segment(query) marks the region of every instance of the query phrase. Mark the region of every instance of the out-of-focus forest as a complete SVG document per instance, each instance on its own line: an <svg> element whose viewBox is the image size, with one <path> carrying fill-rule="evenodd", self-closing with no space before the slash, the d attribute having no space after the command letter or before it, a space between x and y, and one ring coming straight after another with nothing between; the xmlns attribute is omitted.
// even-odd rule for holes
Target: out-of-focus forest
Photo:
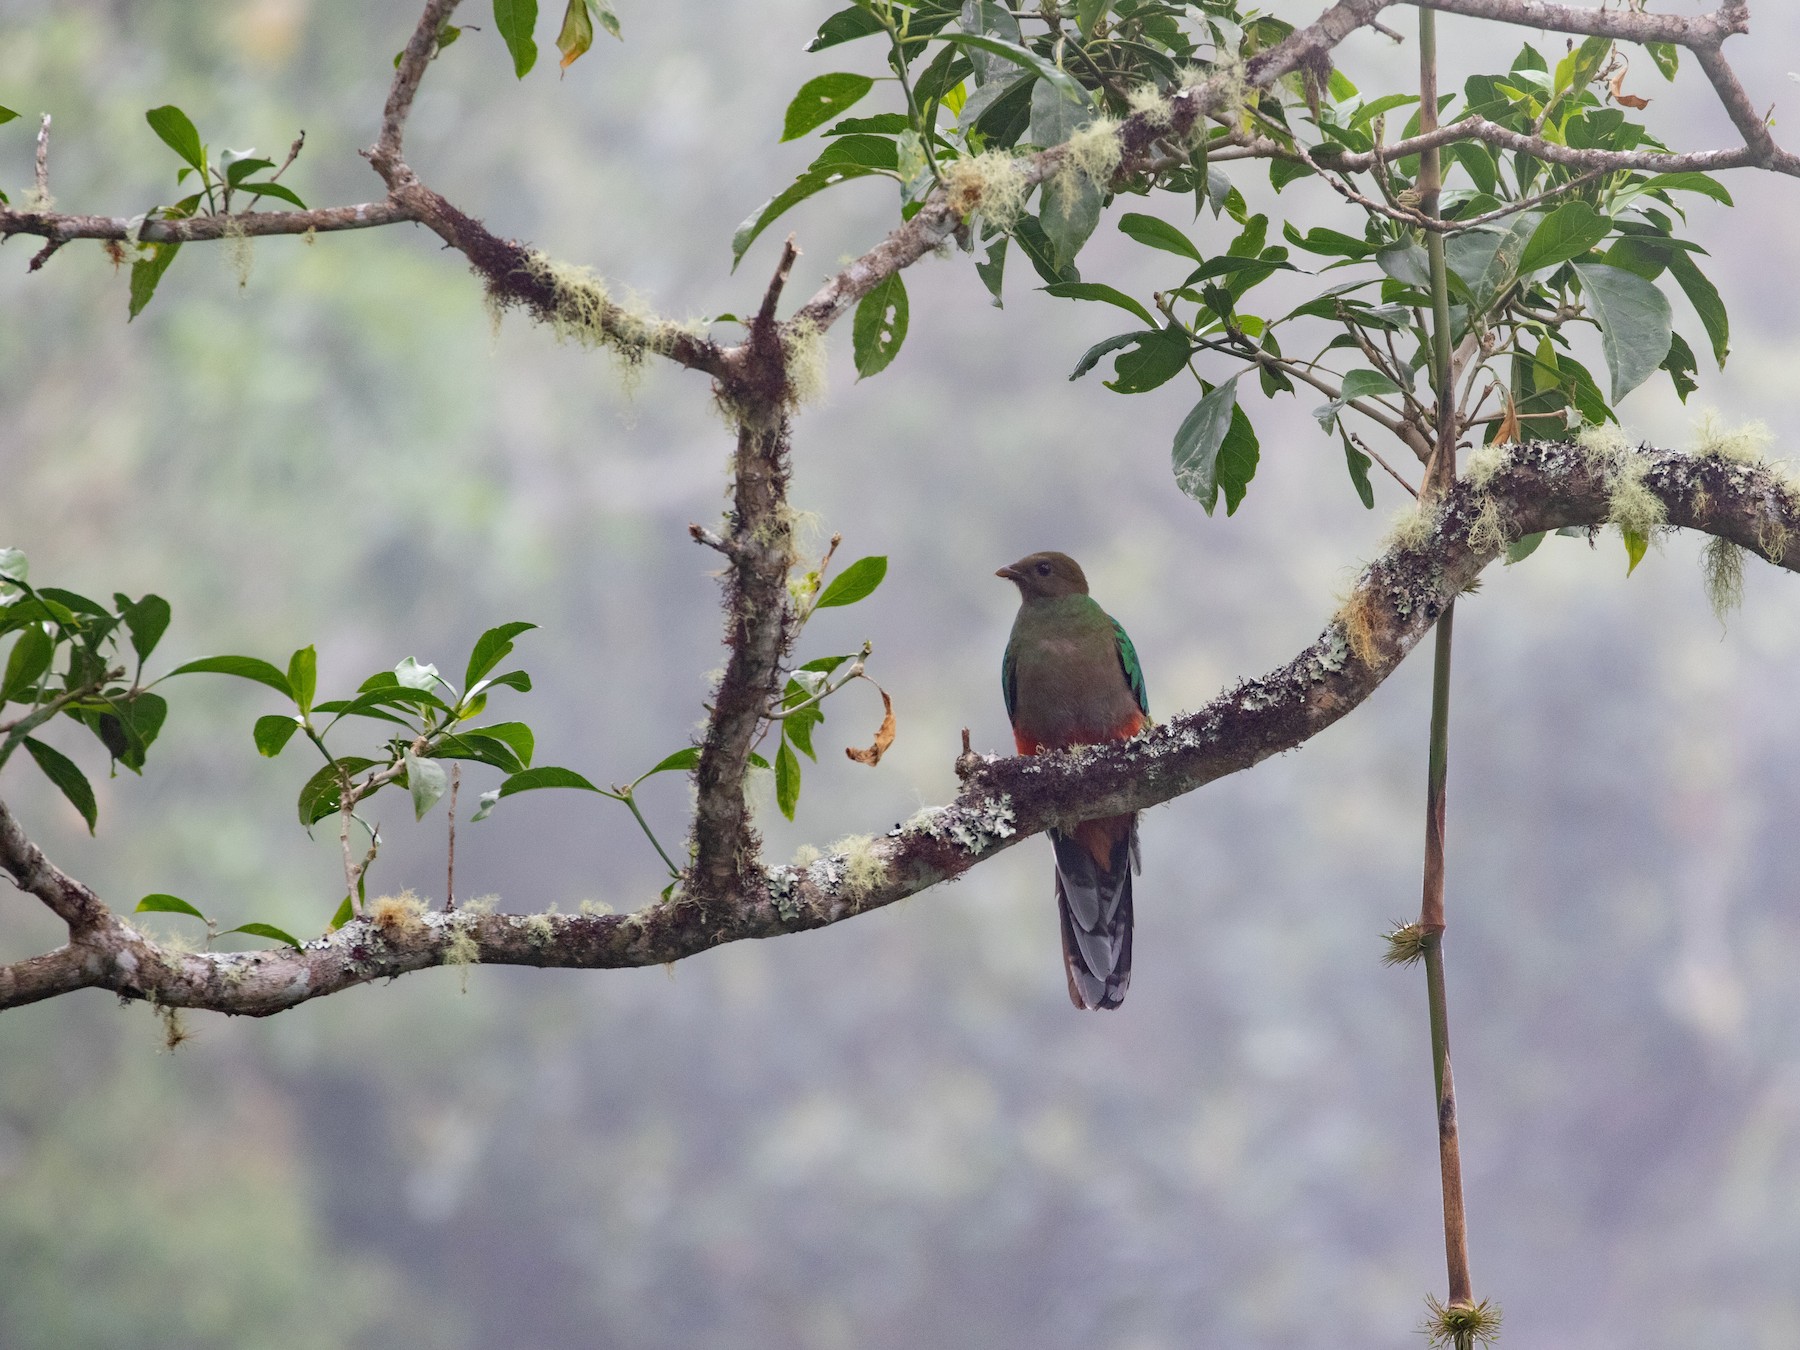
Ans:
<svg viewBox="0 0 1800 1350"><path fill-rule="evenodd" d="M1381 966L1382 930L1417 904L1429 663L1414 659L1365 707L1304 749L1146 815L1133 990L1117 1015L1072 1013L1059 964L1048 847L1028 842L953 885L816 934L718 949L665 972L432 971L251 1023L195 1015L174 1054L151 1012L90 993L0 1018L0 1344L20 1350L413 1347L1334 1347L1405 1345L1443 1273L1423 980ZM176 609L163 659L319 645L322 694L407 655L454 667L483 627L520 617L542 759L622 782L685 742L722 654L713 557L685 532L720 511L728 440L701 379L651 367L634 377L515 318L493 326L474 279L421 228L185 248L144 315L127 326L125 282L94 245L71 245L28 278L29 239L0 251L0 543L25 548L39 583L165 595ZM1505 1306L1508 1344L1605 1350L1800 1344L1800 834L1795 833L1800 595L1753 564L1727 630L1707 609L1693 541L1671 537L1628 580L1622 547L1557 538L1459 605L1450 790L1450 988L1476 1287ZM1167 445L1189 397L1176 385L1130 400L1065 376L1108 319L1043 297L1019 264L996 310L962 254L911 269L912 336L890 371L859 384L837 334L828 397L799 421L794 497L851 555L888 554L889 580L869 602L817 618L802 656L875 643L872 671L896 699L900 738L874 772L842 758L880 719L860 689L834 700L793 826L762 804L771 853L891 823L952 794L960 728L990 751L1009 744L996 673L1015 596L992 569L1039 547L1070 551L1137 642L1157 711L1189 708L1310 641L1402 499L1389 482L1366 513L1301 399L1258 412L1264 459L1241 511L1208 519L1172 482ZM514 81L493 31L470 33L431 69L408 135L409 160L454 203L683 317L745 310L761 292L781 230L728 276L730 231L811 153L777 143L785 101L810 74L873 67L871 53L801 51L828 5L625 3L623 46L606 38L565 76ZM172 196L174 162L143 122L146 107L178 102L214 147L307 148L285 181L319 206L380 195L364 162L396 52L417 16L410 0L7 0L0 35L0 186L25 186L37 112L53 112L52 186L62 209L131 214ZM342 895L333 837L309 841L292 816L301 766L258 758L249 734L266 692L201 676L181 686L145 777L103 778L99 838L27 771L0 786L52 857L119 907L169 891L220 915L317 933ZM1683 409L1658 381L1623 405L1631 433L1681 446L1702 403L1787 436L1797 421L1794 184L1735 172L1736 208L1694 212L1734 322L1734 358ZM664 884L657 859L619 806L542 792L458 831L457 890L513 908L644 905ZM891 225L893 185L870 179L799 209L796 296ZM416 827L392 806L372 886L443 896L443 816ZM1758 3L1755 34L1728 49L1756 98L1785 100L1800 11ZM1671 144L1733 143L1701 80L1634 79ZM1444 20L1445 87L1527 35ZM1336 199L1245 165L1234 181L1304 222L1335 224ZM41 905L0 895L0 954L11 960L60 940ZM1339 53L1359 84L1402 79L1413 54L1365 31ZM1082 269L1142 293L1148 265L1103 224ZM671 775L643 790L664 838L684 832L685 790Z"/></svg>

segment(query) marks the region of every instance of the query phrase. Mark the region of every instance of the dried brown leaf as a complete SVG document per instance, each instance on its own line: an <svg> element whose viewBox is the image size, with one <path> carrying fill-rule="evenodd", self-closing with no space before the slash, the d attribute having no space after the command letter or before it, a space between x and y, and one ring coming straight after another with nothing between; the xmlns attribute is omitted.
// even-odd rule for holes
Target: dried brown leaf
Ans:
<svg viewBox="0 0 1800 1350"><path fill-rule="evenodd" d="M891 700L885 690L880 690L884 706L884 718L872 745L866 749L846 747L845 752L849 759L872 767L877 765L894 740L896 731L896 723Z"/></svg>
<svg viewBox="0 0 1800 1350"><path fill-rule="evenodd" d="M1640 96L1623 93L1622 86L1628 69L1621 66L1608 81L1609 92L1614 102L1635 110L1642 110L1648 106L1650 100Z"/></svg>

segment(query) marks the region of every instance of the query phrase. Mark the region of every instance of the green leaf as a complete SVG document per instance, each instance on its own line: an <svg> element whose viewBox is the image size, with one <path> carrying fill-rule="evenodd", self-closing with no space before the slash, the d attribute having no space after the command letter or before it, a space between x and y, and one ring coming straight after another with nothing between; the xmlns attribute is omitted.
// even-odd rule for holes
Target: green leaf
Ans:
<svg viewBox="0 0 1800 1350"><path fill-rule="evenodd" d="M532 68L538 56L534 35L538 12L537 0L494 0L493 9L496 25L512 57L517 78L522 79Z"/></svg>
<svg viewBox="0 0 1800 1350"><path fill-rule="evenodd" d="M1522 561L1536 551L1546 536L1546 531L1537 531L1523 536L1508 546L1505 553L1505 565L1510 566Z"/></svg>
<svg viewBox="0 0 1800 1350"><path fill-rule="evenodd" d="M1083 125L1090 121L1095 113L1086 94L1079 101L1071 100L1057 87L1044 81L1034 79L1031 94L1031 113L1024 139L1039 146L1049 147L1063 144Z"/></svg>
<svg viewBox="0 0 1800 1350"><path fill-rule="evenodd" d="M351 777L376 765L375 760L357 756L343 756L332 761L316 772L303 787L297 800L297 813L303 826L309 828L317 821L340 811L341 777L347 772Z"/></svg>
<svg viewBox="0 0 1800 1350"><path fill-rule="evenodd" d="M1572 200L1559 207L1542 220L1528 242L1517 268L1518 275L1525 276L1584 255L1609 234L1613 223L1585 202Z"/></svg>
<svg viewBox="0 0 1800 1350"><path fill-rule="evenodd" d="M448 786L448 776L442 766L434 759L418 757L409 747L404 756L407 783L415 812L415 820L421 820L444 794Z"/></svg>
<svg viewBox="0 0 1800 1350"><path fill-rule="evenodd" d="M985 254L985 260L976 262L975 269L979 278L992 297L991 303L995 307L1003 308L1002 293L1006 253L1009 237L1001 234L989 244Z"/></svg>
<svg viewBox="0 0 1800 1350"><path fill-rule="evenodd" d="M884 579L888 568L888 559L884 554L862 558L851 564L831 580L815 604L814 609L843 606L856 603L874 592Z"/></svg>
<svg viewBox="0 0 1800 1350"><path fill-rule="evenodd" d="M1115 379L1105 382L1107 388L1119 393L1132 394L1146 392L1168 381L1185 369L1191 350L1188 334L1177 326L1171 326L1151 333L1135 335L1138 339L1135 347L1123 351L1114 361Z"/></svg>
<svg viewBox="0 0 1800 1350"><path fill-rule="evenodd" d="M290 659L287 677L295 702L303 714L310 711L316 691L316 648L309 645L294 652Z"/></svg>
<svg viewBox="0 0 1800 1350"><path fill-rule="evenodd" d="M1140 244L1170 252L1202 263L1206 261L1204 255L1182 231L1160 218L1132 212L1123 214L1118 221L1118 229Z"/></svg>
<svg viewBox="0 0 1800 1350"><path fill-rule="evenodd" d="M688 746L669 755L639 777L639 781L661 772L689 772L697 767L700 759L700 748L696 746Z"/></svg>
<svg viewBox="0 0 1800 1350"><path fill-rule="evenodd" d="M1073 262L1099 223L1102 209L1101 188L1085 175L1060 175L1043 186L1040 207L1040 224L1050 245L1052 265L1060 274L1072 269Z"/></svg>
<svg viewBox="0 0 1800 1350"><path fill-rule="evenodd" d="M143 897L135 907L134 913L176 913L188 915L207 922L206 916L192 904L174 895L163 893L153 893Z"/></svg>
<svg viewBox="0 0 1800 1350"><path fill-rule="evenodd" d="M509 775L524 771L527 766L507 742L479 731L470 731L436 738L431 745L436 758L452 760L468 760L489 765Z"/></svg>
<svg viewBox="0 0 1800 1350"><path fill-rule="evenodd" d="M873 80L864 75L841 72L819 75L803 84L786 109L782 142L794 140L840 114L860 100L873 88Z"/></svg>
<svg viewBox="0 0 1800 1350"><path fill-rule="evenodd" d="M1659 70L1667 80L1673 81L1677 73L1679 61L1679 49L1675 44L1652 42L1644 44L1646 50Z"/></svg>
<svg viewBox="0 0 1800 1350"><path fill-rule="evenodd" d="M835 164L853 164L898 174L900 166L900 150L893 136L860 134L841 136L827 144L809 167L809 171L826 169Z"/></svg>
<svg viewBox="0 0 1800 1350"><path fill-rule="evenodd" d="M272 714L258 717L253 728L253 738L260 755L272 758L278 756L295 733L300 727L300 719L294 715Z"/></svg>
<svg viewBox="0 0 1800 1350"><path fill-rule="evenodd" d="M0 105L0 124L16 119L21 115L15 111Z"/></svg>
<svg viewBox="0 0 1800 1350"><path fill-rule="evenodd" d="M1205 393L1183 421L1175 435L1172 451L1172 464L1177 487L1201 504L1209 516L1214 512L1219 491L1218 456L1232 421L1238 377L1234 376Z"/></svg>
<svg viewBox="0 0 1800 1350"><path fill-rule="evenodd" d="M1368 455L1357 449L1340 427L1340 434L1345 454L1347 469L1359 498L1367 509L1374 509L1373 491L1369 473L1373 461Z"/></svg>
<svg viewBox="0 0 1800 1350"><path fill-rule="evenodd" d="M1719 292L1700 270L1689 253L1672 249L1666 260L1668 270L1689 300L1705 327L1715 359L1720 368L1724 368L1729 352L1729 319Z"/></svg>
<svg viewBox="0 0 1800 1350"><path fill-rule="evenodd" d="M148 257L142 254L134 260L129 279L129 297L128 322L138 316L151 300L163 275L168 269L182 246L178 243L155 243L148 246Z"/></svg>
<svg viewBox="0 0 1800 1350"><path fill-rule="evenodd" d="M907 292L900 272L894 271L879 283L858 303L853 322L853 353L859 379L877 374L889 365L903 344L908 330L909 306Z"/></svg>
<svg viewBox="0 0 1800 1350"><path fill-rule="evenodd" d="M562 56L558 68L565 70L591 48L593 40L593 18L587 0L568 0L563 20L555 44Z"/></svg>
<svg viewBox="0 0 1800 1350"><path fill-rule="evenodd" d="M49 745L27 736L23 743L40 769L64 795L86 821L90 834L94 833L97 820L97 805L92 789L83 773L71 760Z"/></svg>
<svg viewBox="0 0 1800 1350"><path fill-rule="evenodd" d="M1088 96L1082 86L1070 75L1045 58L1023 46L987 36L964 33L941 34L941 40L972 52L979 51L1002 57L1033 72L1042 80L1052 85L1068 99L1077 102L1085 102Z"/></svg>
<svg viewBox="0 0 1800 1350"><path fill-rule="evenodd" d="M327 932L338 930L351 921L354 916L353 904L351 895L347 894L327 926Z"/></svg>
<svg viewBox="0 0 1800 1350"><path fill-rule="evenodd" d="M516 621L485 630L477 641L471 653L465 676L465 688L471 688L513 650L513 638L538 626L530 622Z"/></svg>
<svg viewBox="0 0 1800 1350"><path fill-rule="evenodd" d="M1139 302L1108 284L1093 282L1076 282L1072 283L1059 283L1041 288L1047 293L1056 297L1109 303L1134 315L1152 327L1157 326L1157 319Z"/></svg>
<svg viewBox="0 0 1800 1350"><path fill-rule="evenodd" d="M193 673L217 673L254 681L276 690L291 700L294 696L294 691L286 675L270 663L251 657L235 655L222 655L189 662L171 671L164 679L179 675Z"/></svg>
<svg viewBox="0 0 1800 1350"><path fill-rule="evenodd" d="M1649 542L1648 536L1634 531L1621 529L1621 537L1628 555L1628 576L1633 573L1646 554Z"/></svg>
<svg viewBox="0 0 1800 1350"><path fill-rule="evenodd" d="M513 721L492 724L471 730L468 734L486 736L499 740L509 747L522 765L529 766L535 750L535 737L530 727L523 722Z"/></svg>
<svg viewBox="0 0 1800 1350"><path fill-rule="evenodd" d="M510 796L523 791L553 788L575 789L609 795L581 775L569 769L555 766L542 766L509 776L502 784L499 790L500 797Z"/></svg>
<svg viewBox="0 0 1800 1350"><path fill-rule="evenodd" d="M500 686L508 687L522 693L531 693L532 684L528 673L522 670L516 670L493 677L483 683L485 688Z"/></svg>
<svg viewBox="0 0 1800 1350"><path fill-rule="evenodd" d="M1055 262L1053 247L1039 219L1027 213L1022 213L1013 223L1012 234L1038 274L1048 284L1080 282L1080 273L1072 264L1060 265Z"/></svg>
<svg viewBox="0 0 1800 1350"><path fill-rule="evenodd" d="M1655 175L1635 187L1635 191L1687 191L1702 194L1727 206L1734 205L1732 196L1724 185L1707 174L1698 172L1680 172Z"/></svg>
<svg viewBox="0 0 1800 1350"><path fill-rule="evenodd" d="M29 565L27 556L23 551L13 547L0 548L0 602L19 594L19 583L23 583L29 575Z"/></svg>
<svg viewBox="0 0 1800 1350"><path fill-rule="evenodd" d="M733 270L738 265L748 248L767 226L796 204L829 187L843 182L877 173L877 169L853 164L835 164L828 167L803 173L786 189L772 198L738 226L732 237Z"/></svg>
<svg viewBox="0 0 1800 1350"><path fill-rule="evenodd" d="M1669 352L1660 368L1670 375L1672 384L1679 399L1685 404L1688 396L1698 388L1694 375L1697 370L1697 363L1692 350L1679 333L1675 332L1671 336Z"/></svg>
<svg viewBox="0 0 1800 1350"><path fill-rule="evenodd" d="M818 705L812 705L794 711L784 718L782 724L785 738L816 763L817 757L812 746L811 738L813 728L824 721L824 713Z"/></svg>
<svg viewBox="0 0 1800 1350"><path fill-rule="evenodd" d="M204 175L206 168L204 149L196 127L186 114L175 105L165 105L146 111L146 120L158 137L194 169Z"/></svg>
<svg viewBox="0 0 1800 1350"><path fill-rule="evenodd" d="M255 196L273 197L286 202L302 210L306 209L303 200L293 191L284 185L272 181L256 183L245 183L240 186L240 191Z"/></svg>
<svg viewBox="0 0 1800 1350"><path fill-rule="evenodd" d="M167 601L155 594L147 594L135 602L121 607L122 618L128 630L133 648L141 662L148 659L169 625L171 618L171 609Z"/></svg>
<svg viewBox="0 0 1800 1350"><path fill-rule="evenodd" d="M794 818L801 785L801 770L798 758L784 738L779 750L775 764L775 772L778 806L784 816L792 822Z"/></svg>
<svg viewBox="0 0 1800 1350"><path fill-rule="evenodd" d="M1259 463L1260 447L1252 425L1241 405L1233 408L1231 424L1218 455L1217 479L1226 502L1227 516L1233 515L1246 494L1248 485L1253 478Z"/></svg>
<svg viewBox="0 0 1800 1350"><path fill-rule="evenodd" d="M882 32L883 28L879 18L861 6L853 5L828 17L820 26L814 39L805 50L815 52L841 43Z"/></svg>
<svg viewBox="0 0 1800 1350"><path fill-rule="evenodd" d="M21 631L9 655L3 680L0 680L0 705L22 699L34 691L39 681L48 670L54 657L55 643L43 627L31 623Z"/></svg>
<svg viewBox="0 0 1800 1350"><path fill-rule="evenodd" d="M1611 375L1611 401L1615 404L1644 381L1661 366L1670 346L1672 323L1669 301L1653 283L1622 268L1600 263L1573 263L1602 331L1602 345Z"/></svg>
<svg viewBox="0 0 1800 1350"><path fill-rule="evenodd" d="M304 944L281 928L262 922L251 922L225 931L221 936L239 933L251 936L261 937L280 942L298 949Z"/></svg>

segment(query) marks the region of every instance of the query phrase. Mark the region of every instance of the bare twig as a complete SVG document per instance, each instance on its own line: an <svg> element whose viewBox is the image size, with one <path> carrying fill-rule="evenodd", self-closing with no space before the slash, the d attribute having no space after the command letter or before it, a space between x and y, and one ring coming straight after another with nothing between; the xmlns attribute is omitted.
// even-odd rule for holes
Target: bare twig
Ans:
<svg viewBox="0 0 1800 1350"><path fill-rule="evenodd" d="M50 113L44 113L36 140L34 182L39 209L48 210L52 202L48 179L48 154L49 136L52 119Z"/></svg>

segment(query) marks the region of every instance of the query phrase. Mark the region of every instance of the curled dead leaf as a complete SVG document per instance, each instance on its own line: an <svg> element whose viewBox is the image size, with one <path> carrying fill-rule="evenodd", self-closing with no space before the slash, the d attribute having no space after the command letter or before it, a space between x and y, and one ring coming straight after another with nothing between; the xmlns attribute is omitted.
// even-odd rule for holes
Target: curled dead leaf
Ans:
<svg viewBox="0 0 1800 1350"><path fill-rule="evenodd" d="M1508 393L1502 389L1503 412L1494 437L1494 445L1504 445L1516 443L1520 440L1520 424L1515 403Z"/></svg>
<svg viewBox="0 0 1800 1350"><path fill-rule="evenodd" d="M894 740L896 731L896 722L890 697L885 690L880 690L884 708L884 718L871 746L867 748L846 747L845 752L849 759L872 767L877 765Z"/></svg>
<svg viewBox="0 0 1800 1350"><path fill-rule="evenodd" d="M1621 87L1628 70L1622 66L1608 81L1609 92L1614 102L1622 106L1637 110L1641 110L1647 107L1650 100L1640 96L1624 93Z"/></svg>

